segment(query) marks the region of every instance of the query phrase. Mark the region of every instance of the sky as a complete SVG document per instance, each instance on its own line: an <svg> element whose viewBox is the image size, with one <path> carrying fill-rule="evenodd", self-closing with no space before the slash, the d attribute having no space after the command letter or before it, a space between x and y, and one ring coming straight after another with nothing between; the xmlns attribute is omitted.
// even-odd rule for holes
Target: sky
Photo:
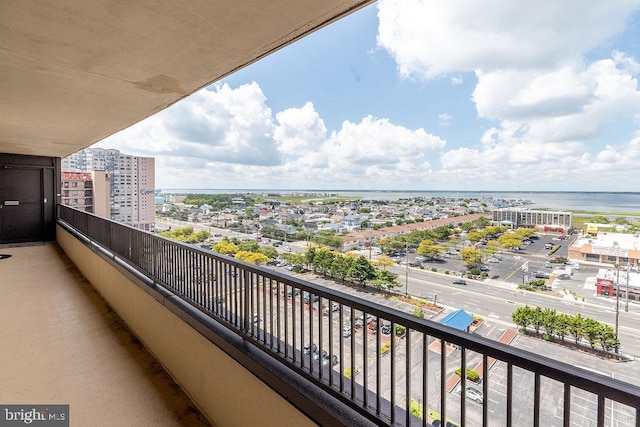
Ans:
<svg viewBox="0 0 640 427"><path fill-rule="evenodd" d="M167 109L96 144L101 147L156 159L156 189L398 190L487 191L638 191L640 156L640 0L523 0L449 1L380 0L215 83Z"/></svg>

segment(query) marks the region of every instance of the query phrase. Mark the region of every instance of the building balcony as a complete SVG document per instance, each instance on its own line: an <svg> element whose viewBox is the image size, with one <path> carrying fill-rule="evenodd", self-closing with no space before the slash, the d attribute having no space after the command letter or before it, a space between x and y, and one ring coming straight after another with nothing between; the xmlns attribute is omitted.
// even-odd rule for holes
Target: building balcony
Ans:
<svg viewBox="0 0 640 427"><path fill-rule="evenodd" d="M20 325L18 329L3 332L3 347L17 350L3 353L3 366L15 367L0 391L0 401L70 403L73 425L93 424L96 395L114 405L103 409L113 417L159 417L179 423L200 422L200 416L220 425L440 425L439 419L447 417L453 425L585 425L639 425L640 387L408 314L379 304L225 256L220 256L60 205L56 244L6 249L14 257L0 261L3 270L9 264L9 289L5 303L5 323ZM483 380L476 384L455 375L454 370L475 369ZM164 393L178 387L163 376L174 380L192 400ZM481 398L456 392L472 386ZM505 372L501 380L489 374L497 368ZM33 358L36 344L44 356ZM132 425L115 419L112 425ZM36 311L19 308L38 306Z"/></svg>

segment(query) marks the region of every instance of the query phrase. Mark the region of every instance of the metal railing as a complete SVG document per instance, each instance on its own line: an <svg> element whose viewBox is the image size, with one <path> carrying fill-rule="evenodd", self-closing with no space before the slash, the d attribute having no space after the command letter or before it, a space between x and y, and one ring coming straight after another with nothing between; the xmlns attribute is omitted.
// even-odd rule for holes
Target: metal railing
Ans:
<svg viewBox="0 0 640 427"><path fill-rule="evenodd" d="M64 206L59 206L59 219L146 276L282 363L327 393L343 402L377 425L440 425L444 418L449 426L464 425L500 426L545 425L552 419L554 425L598 425L640 426L640 387L427 320L303 280L184 244ZM472 385L465 375L457 376L454 371L465 372L474 367L482 381Z"/></svg>

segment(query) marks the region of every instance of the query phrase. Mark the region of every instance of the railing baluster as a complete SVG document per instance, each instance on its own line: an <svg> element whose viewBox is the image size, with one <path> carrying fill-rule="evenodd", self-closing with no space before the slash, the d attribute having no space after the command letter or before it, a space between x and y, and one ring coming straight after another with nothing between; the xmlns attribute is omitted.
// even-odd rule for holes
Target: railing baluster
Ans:
<svg viewBox="0 0 640 427"><path fill-rule="evenodd" d="M369 331L368 317L369 315L365 312L363 312L363 324L362 329L363 333L362 348L363 384L362 389L363 391L362 402L363 408L368 406L367 398L368 382L368 374L369 376L368 367L368 329Z"/></svg>
<svg viewBox="0 0 640 427"><path fill-rule="evenodd" d="M395 417L396 395L396 377L395 354L395 339L396 335L395 326L392 322L391 340L390 353L390 414L391 425L395 423Z"/></svg>
<svg viewBox="0 0 640 427"><path fill-rule="evenodd" d="M379 317L379 321L377 325L376 344L376 382L376 400L375 413L379 416L381 412L381 356L381 325L382 321Z"/></svg>
<svg viewBox="0 0 640 427"><path fill-rule="evenodd" d="M440 341L440 391L441 415L442 423L446 426L446 406L446 379L445 381L447 371L446 368L446 342L443 338Z"/></svg>
<svg viewBox="0 0 640 427"><path fill-rule="evenodd" d="M538 427L540 424L540 374L535 372L534 377L534 398L533 419L533 423L534 427Z"/></svg>
<svg viewBox="0 0 640 427"><path fill-rule="evenodd" d="M513 398L513 366L510 362L507 365L507 380L506 378L507 386L507 391L506 396L507 394L506 411L506 421L507 427L511 427L512 425Z"/></svg>
<svg viewBox="0 0 640 427"><path fill-rule="evenodd" d="M405 335L405 349L406 353L405 358L405 389L406 401L405 405L406 417L406 424L404 425L410 426L411 420L411 400L412 402L411 392L411 332L408 328Z"/></svg>
<svg viewBox="0 0 640 427"><path fill-rule="evenodd" d="M460 352L461 362L461 381L460 404L460 413L462 425L466 423L466 401L467 369L467 359L466 348L462 347Z"/></svg>
<svg viewBox="0 0 640 427"><path fill-rule="evenodd" d="M571 386L568 384L564 384L563 420L563 427L570 427L571 423L570 418L571 420Z"/></svg>

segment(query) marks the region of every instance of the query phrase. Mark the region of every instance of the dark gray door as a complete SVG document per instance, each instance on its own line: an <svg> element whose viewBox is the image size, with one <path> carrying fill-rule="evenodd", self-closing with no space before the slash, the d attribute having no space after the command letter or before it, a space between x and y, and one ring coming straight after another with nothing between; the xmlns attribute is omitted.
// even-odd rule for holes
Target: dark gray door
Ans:
<svg viewBox="0 0 640 427"><path fill-rule="evenodd" d="M0 243L11 243L41 241L45 241L44 213L43 168L0 167ZM52 203L51 199L46 201Z"/></svg>

